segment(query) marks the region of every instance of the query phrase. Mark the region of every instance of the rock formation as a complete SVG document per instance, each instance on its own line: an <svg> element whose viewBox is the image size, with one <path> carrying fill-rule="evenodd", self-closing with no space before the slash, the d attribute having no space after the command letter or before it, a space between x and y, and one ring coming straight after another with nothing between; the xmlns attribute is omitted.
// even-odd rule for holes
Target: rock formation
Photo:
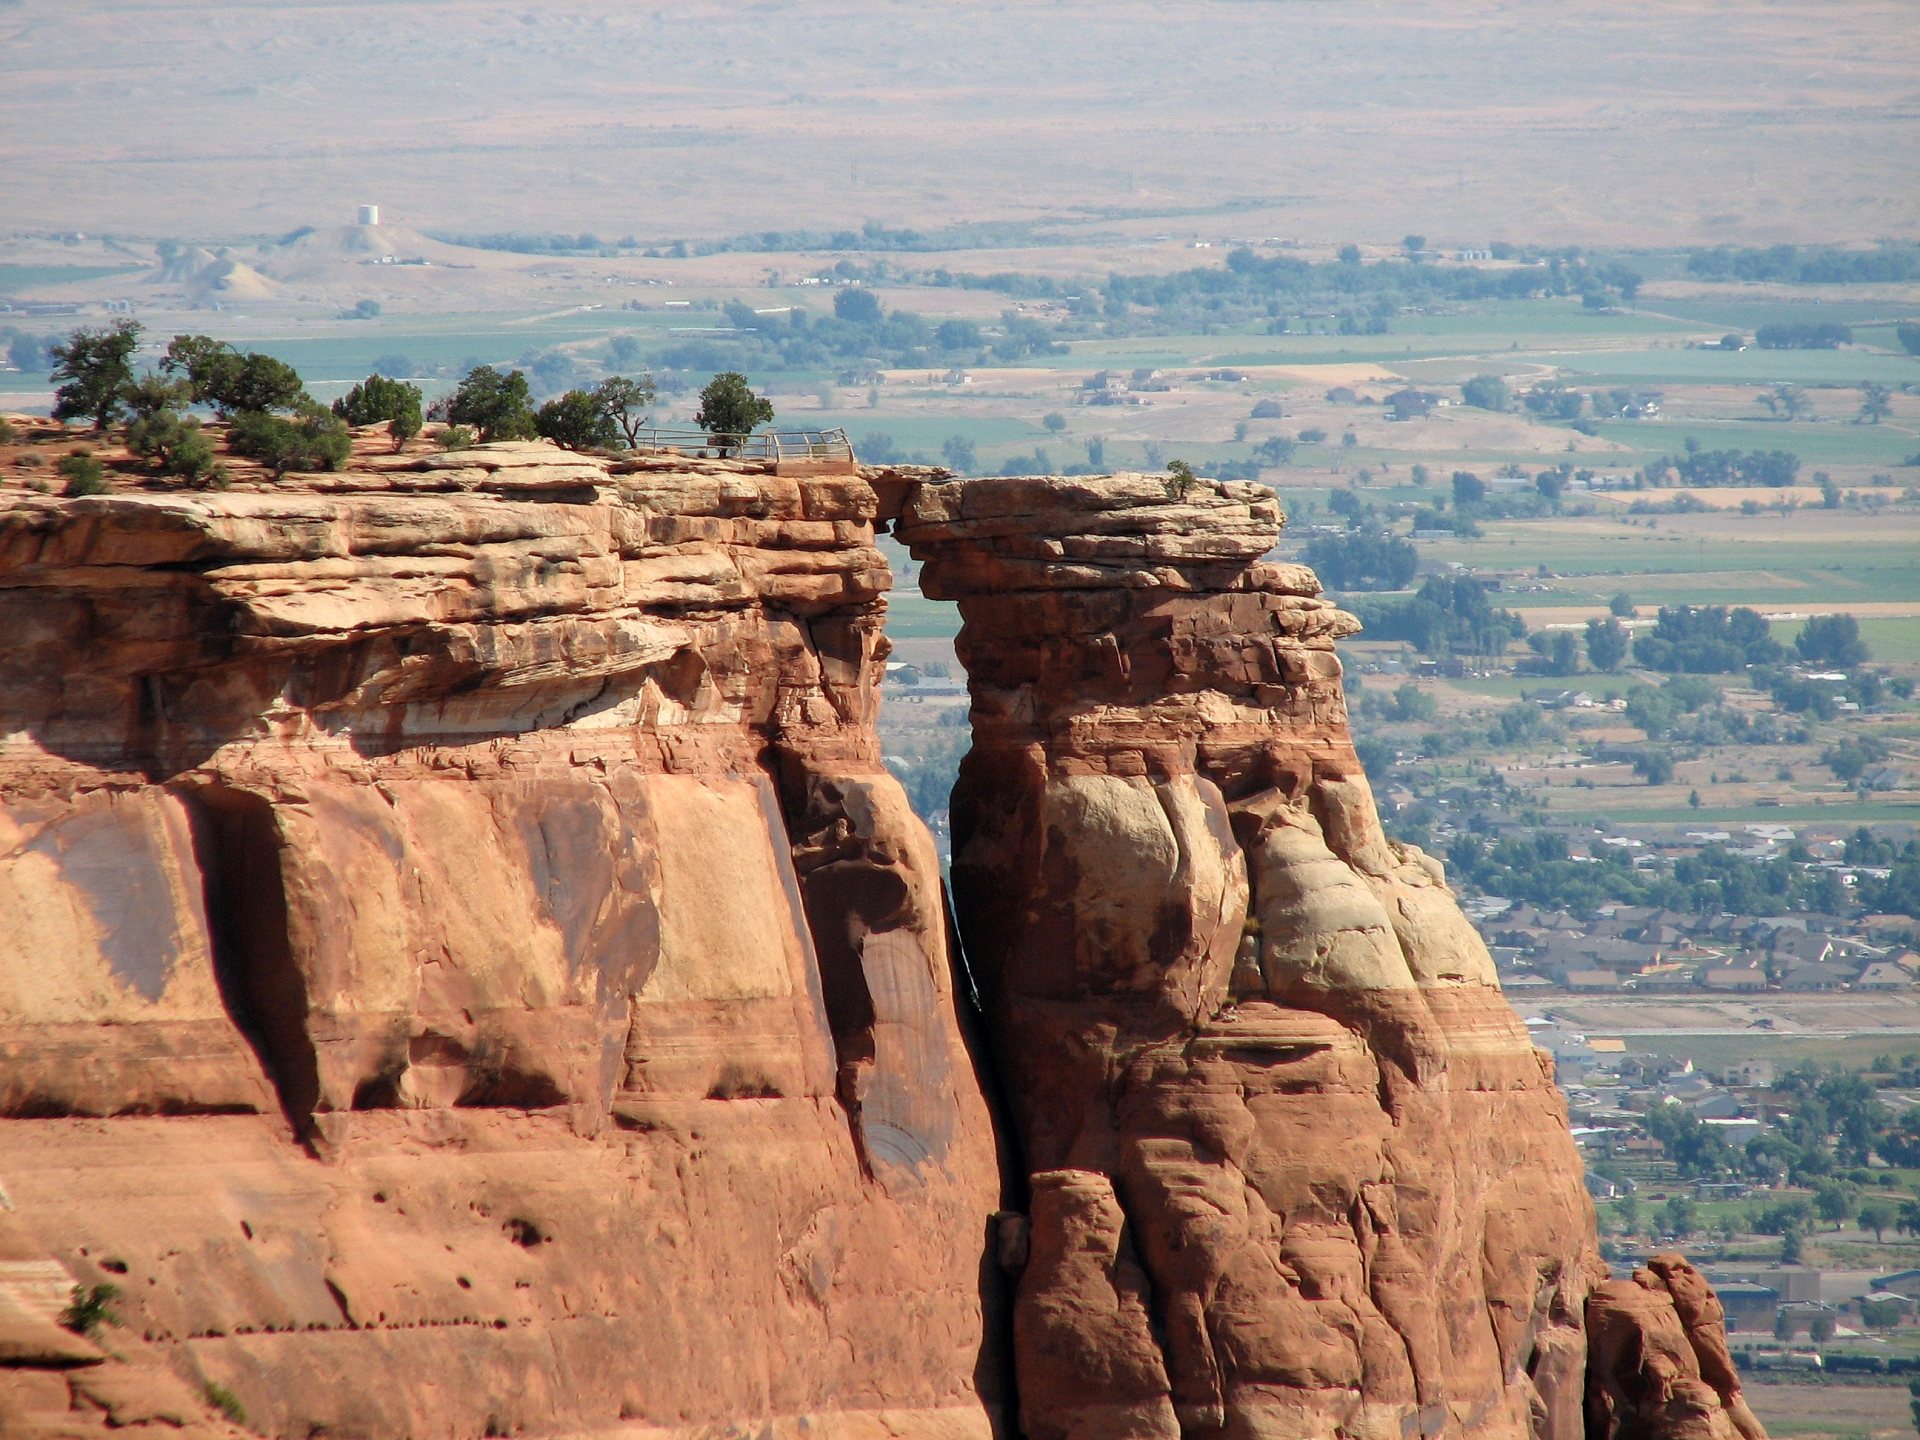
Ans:
<svg viewBox="0 0 1920 1440"><path fill-rule="evenodd" d="M855 474L794 478L716 463L627 473L533 446L462 453L276 493L26 500L0 518L0 1114L0 1172L18 1264L51 1268L17 1339L46 1365L0 1374L14 1426L73 1408L118 1424L207 1414L206 1394L231 1394L266 1434L424 1437L557 1432L694 1433L724 1422L768 1419L827 1435L987 1435L1000 1397L998 1324L982 1271L988 1221L1002 1199L992 1127L955 1014L946 920L933 844L879 761L874 727L888 571L873 543L874 489ZM72 1336L48 1326L73 1282L117 1284L123 1366L82 1364Z"/></svg>
<svg viewBox="0 0 1920 1440"><path fill-rule="evenodd" d="M1595 1440L1628 1440L1642 1436L1671 1437L1675 1440L1764 1440L1765 1431L1746 1404L1726 1341L1723 1309L1704 1276L1677 1254L1655 1255L1628 1280L1610 1280L1598 1286L1589 1300L1588 1434Z"/></svg>
<svg viewBox="0 0 1920 1440"><path fill-rule="evenodd" d="M1384 837L1347 731L1334 641L1357 628L1299 567L1261 563L1280 521L1270 490L1135 477L1083 485L990 480L917 492L899 529L924 564L922 590L959 601L976 736L954 799L954 889L970 961L991 1015L1033 1188L1033 1254L1080 1257L1024 1273L1015 1317L1022 1420L1032 1440L1090 1436L1577 1435L1582 1423L1582 1309L1596 1261L1591 1214L1558 1094L1431 859Z"/></svg>
<svg viewBox="0 0 1920 1440"><path fill-rule="evenodd" d="M611 464L532 445L373 461L295 486L0 505L0 1407L0 1434L90 1434L97 1426L461 1440L486 1434L1138 1437L1757 1437L1731 1375L1710 1290L1680 1262L1606 1285L1562 1103L1432 860L1384 837L1347 732L1333 641L1355 628L1301 568L1264 562L1281 520L1266 489L1138 476L949 482L903 472L781 474L775 465L659 458ZM922 561L925 593L959 600L976 727L955 800L954 904L989 1035L971 1045L933 846L879 760L875 723L887 575L874 530L890 522ZM88 1338L54 1324L74 1286L116 1285L117 1321Z"/></svg>

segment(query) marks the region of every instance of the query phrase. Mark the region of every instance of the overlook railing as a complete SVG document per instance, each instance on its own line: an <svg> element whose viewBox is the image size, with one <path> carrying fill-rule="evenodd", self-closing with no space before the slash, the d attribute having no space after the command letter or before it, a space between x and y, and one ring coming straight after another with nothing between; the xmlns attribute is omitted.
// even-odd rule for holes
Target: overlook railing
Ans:
<svg viewBox="0 0 1920 1440"><path fill-rule="evenodd" d="M636 432L632 448L641 451L651 450L684 455L766 460L776 463L802 461L835 462L851 465L854 461L853 449L843 428L819 430L767 430L744 435L719 435L693 430L647 429Z"/></svg>

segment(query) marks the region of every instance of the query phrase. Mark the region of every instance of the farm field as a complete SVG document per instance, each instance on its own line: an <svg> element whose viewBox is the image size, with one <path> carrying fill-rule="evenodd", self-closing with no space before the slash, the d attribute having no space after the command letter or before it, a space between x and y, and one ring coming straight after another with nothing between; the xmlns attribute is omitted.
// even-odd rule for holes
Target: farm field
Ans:
<svg viewBox="0 0 1920 1440"><path fill-rule="evenodd" d="M1544 588L1502 600L1519 610L1550 609L1561 622L1575 601L1601 610L1610 596L1625 590L1643 605L1694 603L1753 605L1773 610L1842 608L1855 603L1884 607L1879 614L1920 613L1920 510L1868 515L1802 509L1787 516L1683 515L1658 517L1657 530L1616 519L1488 523L1484 540L1427 542L1421 549L1436 562L1496 568L1522 564L1545 568Z"/></svg>
<svg viewBox="0 0 1920 1440"><path fill-rule="evenodd" d="M1903 1440L1914 1431L1907 1403L1909 1396L1904 1384L1797 1384L1768 1382L1750 1384L1745 1392L1751 1407L1772 1436L1793 1440Z"/></svg>
<svg viewBox="0 0 1920 1440"><path fill-rule="evenodd" d="M1661 1060L1690 1061L1698 1068L1713 1068L1745 1059L1770 1060L1779 1070L1805 1061L1865 1068L1875 1056L1920 1052L1920 1007L1910 995L1770 995L1738 998L1694 995L1683 992L1649 996L1557 995L1516 999L1517 1005L1544 1008L1588 1033L1624 1038L1629 1053Z"/></svg>

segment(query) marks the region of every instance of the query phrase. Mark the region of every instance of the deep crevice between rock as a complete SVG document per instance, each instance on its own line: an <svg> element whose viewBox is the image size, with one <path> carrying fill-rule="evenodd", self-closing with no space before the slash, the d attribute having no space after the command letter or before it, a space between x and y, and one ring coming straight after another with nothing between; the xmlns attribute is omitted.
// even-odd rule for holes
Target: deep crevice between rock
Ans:
<svg viewBox="0 0 1920 1440"><path fill-rule="evenodd" d="M199 871L203 877L216 981L225 1009L257 1055L297 1136L310 1138L320 1092L317 1055L307 1025L308 997L291 941L280 854L281 843L268 797L222 785L198 784L178 791L189 817Z"/></svg>

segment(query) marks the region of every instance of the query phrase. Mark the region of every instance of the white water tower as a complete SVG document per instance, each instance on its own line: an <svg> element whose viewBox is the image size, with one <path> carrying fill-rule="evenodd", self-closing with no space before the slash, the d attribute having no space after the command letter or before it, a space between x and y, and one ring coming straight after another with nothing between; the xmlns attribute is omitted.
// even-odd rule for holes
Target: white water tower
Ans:
<svg viewBox="0 0 1920 1440"><path fill-rule="evenodd" d="M377 227L380 222L378 204L363 204L358 207L358 224L367 227Z"/></svg>

